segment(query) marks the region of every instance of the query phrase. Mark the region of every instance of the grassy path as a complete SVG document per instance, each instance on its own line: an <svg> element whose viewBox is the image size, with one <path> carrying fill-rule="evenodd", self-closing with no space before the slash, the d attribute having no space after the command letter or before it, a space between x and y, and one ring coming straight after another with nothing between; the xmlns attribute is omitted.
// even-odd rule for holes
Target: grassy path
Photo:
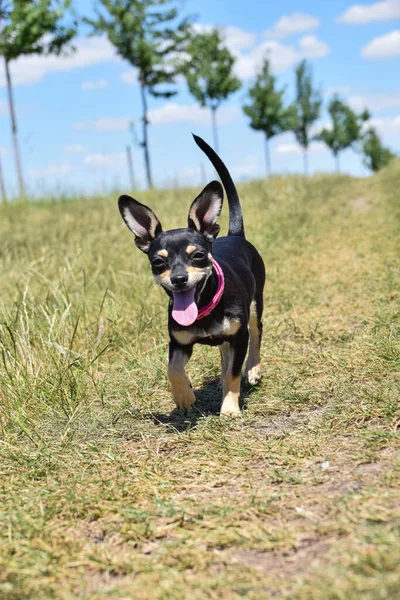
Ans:
<svg viewBox="0 0 400 600"><path fill-rule="evenodd" d="M34 599L93 600L108 598L147 600L270 598L305 600L400 599L400 384L400 201L400 163L366 181L343 177L285 178L247 184L241 188L247 235L258 246L266 262L268 274L263 351L264 379L255 391L243 387L244 408L242 420L221 419L216 415L220 402L215 379L219 372L218 349L197 348L188 369L198 395L194 411L186 417L173 412L166 375L167 346L166 299L153 285L145 257L137 251L118 214L115 199L5 207L0 209L0 264L2 279L0 294L0 597L6 600ZM182 226L194 192L143 194L141 200L152 205L166 227Z"/></svg>

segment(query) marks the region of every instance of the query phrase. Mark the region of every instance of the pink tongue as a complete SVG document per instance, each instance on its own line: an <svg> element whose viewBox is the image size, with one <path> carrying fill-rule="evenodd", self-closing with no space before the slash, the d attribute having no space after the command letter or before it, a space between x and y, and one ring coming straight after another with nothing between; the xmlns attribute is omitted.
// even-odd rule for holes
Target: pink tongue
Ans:
<svg viewBox="0 0 400 600"><path fill-rule="evenodd" d="M194 300L195 288L186 291L173 293L173 303L172 318L178 323L183 326L188 326L192 324L196 321L198 314L198 309Z"/></svg>

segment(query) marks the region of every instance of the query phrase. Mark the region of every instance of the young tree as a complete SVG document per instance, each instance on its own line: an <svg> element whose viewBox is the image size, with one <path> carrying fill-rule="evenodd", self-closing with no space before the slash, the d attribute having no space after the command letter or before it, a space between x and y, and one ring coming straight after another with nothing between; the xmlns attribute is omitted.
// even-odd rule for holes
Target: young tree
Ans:
<svg viewBox="0 0 400 600"><path fill-rule="evenodd" d="M358 115L336 95L331 100L328 106L328 111L332 120L332 128L328 129L324 128L315 138L324 142L331 150L335 158L336 164L336 169L339 173L340 169L339 153L350 147L354 147L356 143L361 140L363 123L368 120L370 116L367 109Z"/></svg>
<svg viewBox="0 0 400 600"><path fill-rule="evenodd" d="M185 49L188 55L182 66L182 72L186 79L190 92L202 106L208 106L211 110L212 124L214 140L214 149L218 153L219 149L216 112L222 102L241 87L241 82L233 74L234 57L223 44L223 38L219 29L215 28L209 33L194 34Z"/></svg>
<svg viewBox="0 0 400 600"><path fill-rule="evenodd" d="M311 126L319 118L322 101L321 92L313 88L312 74L311 67L305 59L296 67L296 122L293 130L299 144L303 147L304 165L305 174L308 174L308 147L313 138L310 133Z"/></svg>
<svg viewBox="0 0 400 600"><path fill-rule="evenodd" d="M147 128L149 124L147 98L148 94L157 97L169 98L177 93L172 88L159 90L160 85L173 84L177 73L172 61L180 50L183 43L187 40L189 28L189 19L179 19L179 13L175 0L98 0L96 7L96 20L86 19L95 32L105 33L119 55L137 69L137 73L141 96L142 106L143 139L141 143L143 148L148 187L153 187Z"/></svg>
<svg viewBox="0 0 400 600"><path fill-rule="evenodd" d="M8 94L8 98L12 129L12 135L20 197L24 197L25 193L17 131L17 122L14 101L10 63L24 55L39 54L43 55L52 54L59 55L76 34L76 22L69 26L62 22L71 5L71 0L13 0L12 4L4 0L0 0L0 18L4 26L0 36L0 53L4 58L5 70Z"/></svg>
<svg viewBox="0 0 400 600"><path fill-rule="evenodd" d="M366 167L375 172L386 166L392 160L397 156L388 148L383 146L381 141L375 129L371 127L367 131L364 136L362 142L362 148L364 155L364 163Z"/></svg>
<svg viewBox="0 0 400 600"><path fill-rule="evenodd" d="M286 131L292 130L295 122L296 112L294 105L285 107L283 97L287 88L276 90L276 77L271 74L269 60L265 59L260 72L256 77L254 85L249 89L248 96L248 104L243 106L243 111L250 119L250 125L254 130L263 132L265 136L265 151L267 175L271 174L271 167L269 147L269 139Z"/></svg>

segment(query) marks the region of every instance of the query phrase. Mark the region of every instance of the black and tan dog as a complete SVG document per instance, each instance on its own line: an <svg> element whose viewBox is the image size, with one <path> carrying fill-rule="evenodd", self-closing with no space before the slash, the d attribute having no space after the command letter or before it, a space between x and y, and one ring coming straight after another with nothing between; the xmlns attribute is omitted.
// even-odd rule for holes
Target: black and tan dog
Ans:
<svg viewBox="0 0 400 600"><path fill-rule="evenodd" d="M125 195L120 197L118 202L121 215L127 226L134 233L136 246L148 255L154 277L157 283L162 286L170 298L168 327L170 338L168 375L171 383L173 399L179 409L190 409L196 399L185 371L185 366L190 358L195 343L219 346L221 355L223 386L223 400L220 415L240 415L239 402L241 371L250 341L249 354L246 367L247 377L250 384L255 385L261 380L260 347L262 333L263 291L265 280L265 268L261 257L257 251L245 238L242 214L238 194L227 168L218 156L201 138L194 136L197 145L205 152L217 171L226 191L229 207L229 228L227 236L216 240L220 227L216 223L221 211L223 200L223 190L220 182L214 181L207 185L190 207L187 228L163 231L159 220L150 208Z"/></svg>

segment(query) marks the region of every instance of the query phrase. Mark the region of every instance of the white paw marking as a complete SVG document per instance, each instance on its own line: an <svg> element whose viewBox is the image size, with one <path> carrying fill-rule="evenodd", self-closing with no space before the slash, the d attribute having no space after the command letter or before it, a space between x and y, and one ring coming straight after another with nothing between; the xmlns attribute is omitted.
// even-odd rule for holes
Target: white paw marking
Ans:
<svg viewBox="0 0 400 600"><path fill-rule="evenodd" d="M262 375L261 370L261 365L256 365L248 371L247 375L249 384L252 385L257 385L261 380Z"/></svg>
<svg viewBox="0 0 400 600"><path fill-rule="evenodd" d="M233 406L227 407L222 406L220 414L221 416L232 417L239 417L241 416L241 412L239 408Z"/></svg>

